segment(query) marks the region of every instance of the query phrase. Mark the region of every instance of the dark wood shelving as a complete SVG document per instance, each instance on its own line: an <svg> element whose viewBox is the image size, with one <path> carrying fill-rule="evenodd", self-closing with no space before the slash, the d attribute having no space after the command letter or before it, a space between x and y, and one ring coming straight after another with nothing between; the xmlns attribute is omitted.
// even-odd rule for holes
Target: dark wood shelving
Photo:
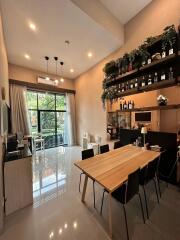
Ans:
<svg viewBox="0 0 180 240"><path fill-rule="evenodd" d="M119 112L133 112L144 111L148 111L163 110L167 110L178 109L180 108L180 104L174 104L174 105L158 106L154 106L139 108L130 109L122 110L116 110Z"/></svg>
<svg viewBox="0 0 180 240"><path fill-rule="evenodd" d="M132 89L119 93L118 95L119 99L121 97L132 95L135 94L139 94L139 93L151 91L164 88L171 87L177 85L177 83L180 83L179 80L180 82L180 77L176 78L178 79L168 80L164 80L160 82L154 83L151 85L145 85L147 86Z"/></svg>
<svg viewBox="0 0 180 240"><path fill-rule="evenodd" d="M161 64L167 63L172 60L174 60L177 56L178 55L174 53L174 54L169 55L164 58L158 59L160 60L155 60L155 61L149 64L144 65L146 66L140 67L139 71L140 70L141 71L146 69L150 69L151 67L158 66Z"/></svg>

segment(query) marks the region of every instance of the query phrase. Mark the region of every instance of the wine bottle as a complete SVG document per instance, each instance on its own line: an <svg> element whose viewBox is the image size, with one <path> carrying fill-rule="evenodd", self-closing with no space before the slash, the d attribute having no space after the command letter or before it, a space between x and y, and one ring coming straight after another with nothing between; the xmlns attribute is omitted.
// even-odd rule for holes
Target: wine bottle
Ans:
<svg viewBox="0 0 180 240"><path fill-rule="evenodd" d="M149 75L148 80L148 85L151 85L152 84L152 80L151 75Z"/></svg>
<svg viewBox="0 0 180 240"><path fill-rule="evenodd" d="M134 88L134 84L132 79L130 86L131 90L132 89Z"/></svg>
<svg viewBox="0 0 180 240"><path fill-rule="evenodd" d="M158 76L157 72L155 72L154 79L154 83L158 82Z"/></svg>
<svg viewBox="0 0 180 240"><path fill-rule="evenodd" d="M173 80L173 71L172 67L170 67L169 76L169 80Z"/></svg>
<svg viewBox="0 0 180 240"><path fill-rule="evenodd" d="M121 92L124 92L125 91L124 84L123 82L122 85Z"/></svg>
<svg viewBox="0 0 180 240"><path fill-rule="evenodd" d="M124 109L123 108L122 102L120 100L120 110Z"/></svg>
<svg viewBox="0 0 180 240"><path fill-rule="evenodd" d="M142 79L141 85L143 88L146 84L144 75Z"/></svg>
<svg viewBox="0 0 180 240"><path fill-rule="evenodd" d="M132 109L134 109L135 105L134 101L132 101Z"/></svg>
<svg viewBox="0 0 180 240"><path fill-rule="evenodd" d="M166 76L164 71L162 71L161 77L161 81L166 80Z"/></svg>
<svg viewBox="0 0 180 240"><path fill-rule="evenodd" d="M123 106L123 109L127 109L126 99Z"/></svg>
<svg viewBox="0 0 180 240"><path fill-rule="evenodd" d="M135 88L139 87L138 86L138 80L136 78L135 83Z"/></svg>
<svg viewBox="0 0 180 240"><path fill-rule="evenodd" d="M128 109L132 109L132 103L130 99L128 106L129 104Z"/></svg>

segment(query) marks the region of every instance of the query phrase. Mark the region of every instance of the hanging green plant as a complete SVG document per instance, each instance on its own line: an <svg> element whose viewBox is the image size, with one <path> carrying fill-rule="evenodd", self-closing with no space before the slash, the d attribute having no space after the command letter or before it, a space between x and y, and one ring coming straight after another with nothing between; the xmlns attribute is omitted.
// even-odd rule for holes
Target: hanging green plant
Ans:
<svg viewBox="0 0 180 240"><path fill-rule="evenodd" d="M146 64L148 59L150 55L150 54L147 49L147 44L143 43L143 44L139 46L138 51L137 49L138 63L137 61L138 67L139 67Z"/></svg>
<svg viewBox="0 0 180 240"><path fill-rule="evenodd" d="M118 100L117 90L115 86L111 86L113 87L110 87L106 89L104 89L104 90L101 97L103 104L104 108L105 106L106 101L110 101L111 104L116 101Z"/></svg>
<svg viewBox="0 0 180 240"><path fill-rule="evenodd" d="M167 49L168 46L171 50L172 49L175 43L177 38L177 34L175 28L175 26L173 25L171 25L166 27L165 26L164 31L162 35L162 47L163 51L166 51Z"/></svg>
<svg viewBox="0 0 180 240"><path fill-rule="evenodd" d="M147 38L146 39L144 42L145 45L148 46L152 45L157 39L159 36L151 36Z"/></svg>
<svg viewBox="0 0 180 240"><path fill-rule="evenodd" d="M103 70L107 77L108 76L114 76L118 75L118 69L117 65L115 61L111 61L107 63L106 62L104 69Z"/></svg>

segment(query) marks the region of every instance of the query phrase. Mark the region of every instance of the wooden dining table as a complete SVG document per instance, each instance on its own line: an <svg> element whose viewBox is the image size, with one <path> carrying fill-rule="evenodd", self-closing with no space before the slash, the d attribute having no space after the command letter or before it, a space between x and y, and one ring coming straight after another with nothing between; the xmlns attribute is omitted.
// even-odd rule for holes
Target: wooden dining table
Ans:
<svg viewBox="0 0 180 240"><path fill-rule="evenodd" d="M109 235L112 240L112 225L111 202L111 194L125 182L127 181L129 174L133 172L139 168L142 168L152 161L159 157L160 157L160 152L151 151L149 150L131 145L126 145L126 146L101 154L95 156L82 161L78 161L73 164L78 167L85 174L85 178L81 200L84 204L85 200L85 197L88 180L88 178L94 180L107 190L108 194L108 200L109 222Z"/></svg>

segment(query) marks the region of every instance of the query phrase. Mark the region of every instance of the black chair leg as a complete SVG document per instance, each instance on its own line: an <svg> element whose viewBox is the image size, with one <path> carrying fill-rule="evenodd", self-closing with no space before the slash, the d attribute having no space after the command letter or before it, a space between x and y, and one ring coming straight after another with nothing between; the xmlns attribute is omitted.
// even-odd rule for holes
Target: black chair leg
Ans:
<svg viewBox="0 0 180 240"><path fill-rule="evenodd" d="M161 193L160 182L160 181L159 177L156 175L157 182L159 191L160 199L162 195Z"/></svg>
<svg viewBox="0 0 180 240"><path fill-rule="evenodd" d="M123 207L125 219L126 228L127 238L129 240L129 236L128 227L127 221L126 212L125 205L123 205Z"/></svg>
<svg viewBox="0 0 180 240"><path fill-rule="evenodd" d="M80 194L81 181L81 176L85 173L80 173L79 188L79 192Z"/></svg>
<svg viewBox="0 0 180 240"><path fill-rule="evenodd" d="M159 198L157 188L156 181L157 180L153 179L156 193L157 199L158 205L159 203Z"/></svg>
<svg viewBox="0 0 180 240"><path fill-rule="evenodd" d="M144 212L143 208L142 201L140 193L138 193L139 198L140 202L140 203L142 214L143 220L145 224L145 219Z"/></svg>
<svg viewBox="0 0 180 240"><path fill-rule="evenodd" d="M145 203L147 215L147 219L149 219L149 213L148 209L147 200L146 193L144 185L143 184L143 189L144 193Z"/></svg>
<svg viewBox="0 0 180 240"><path fill-rule="evenodd" d="M101 208L100 213L102 216L102 212L104 200L105 190L103 192L102 202L101 203Z"/></svg>
<svg viewBox="0 0 180 240"><path fill-rule="evenodd" d="M94 208L96 208L95 201L95 181L93 179L93 192L94 204Z"/></svg>

